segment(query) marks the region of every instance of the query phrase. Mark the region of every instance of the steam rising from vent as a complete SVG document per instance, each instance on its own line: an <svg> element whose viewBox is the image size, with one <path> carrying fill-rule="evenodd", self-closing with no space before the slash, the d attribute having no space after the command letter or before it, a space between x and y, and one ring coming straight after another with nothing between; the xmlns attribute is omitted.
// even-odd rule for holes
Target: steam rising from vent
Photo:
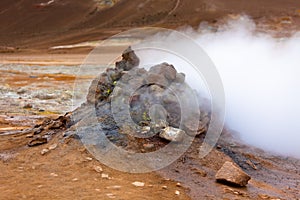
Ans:
<svg viewBox="0 0 300 200"><path fill-rule="evenodd" d="M201 24L199 31L185 30L183 32L196 40L199 45L206 51L216 66L222 79L225 90L226 100L226 123L229 128L238 132L241 138L244 142L282 155L293 156L300 158L300 35L295 34L293 37L287 38L275 39L269 35L255 32L255 24L247 17L244 16L239 19L228 23L215 32L210 31L208 26ZM155 56L155 52L152 52L150 58L158 62L169 62L187 74L187 78L194 73L184 71L186 63L175 58L161 54ZM206 96L208 93L203 80L199 80L195 85L195 80L189 80L190 84L200 92L204 92ZM149 57L149 51L147 56L142 53L136 52L142 61L144 58ZM174 38L174 43L182 44Z"/></svg>

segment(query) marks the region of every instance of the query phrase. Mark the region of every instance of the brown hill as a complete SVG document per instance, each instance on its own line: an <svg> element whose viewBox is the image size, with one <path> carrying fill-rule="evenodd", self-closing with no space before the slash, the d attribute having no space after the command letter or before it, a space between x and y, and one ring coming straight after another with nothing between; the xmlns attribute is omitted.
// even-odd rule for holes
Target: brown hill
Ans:
<svg viewBox="0 0 300 200"><path fill-rule="evenodd" d="M153 0L144 1L136 0L122 0L112 6L103 7L99 5L99 1L87 0L56 0L52 1L42 0L1 0L0 5L0 46L9 47L9 46L24 49L48 49L50 46L64 44L75 43L89 40L102 39L116 33L133 27L150 26L160 26L174 28L184 25L198 26L201 21L215 22L229 14L235 14L244 13L252 16L255 20L272 19L273 16L299 16L300 2L292 0L270 0L266 1L254 0L250 1L242 0L162 0L157 1Z"/></svg>

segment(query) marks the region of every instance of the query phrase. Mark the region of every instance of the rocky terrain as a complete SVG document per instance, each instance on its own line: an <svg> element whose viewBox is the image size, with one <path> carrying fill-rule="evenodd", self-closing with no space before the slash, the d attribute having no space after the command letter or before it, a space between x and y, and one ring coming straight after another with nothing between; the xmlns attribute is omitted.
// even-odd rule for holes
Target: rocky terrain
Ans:
<svg viewBox="0 0 300 200"><path fill-rule="evenodd" d="M129 48L114 67L102 72L90 72L99 74L98 78L93 81L85 102L77 107L72 107L74 81L83 82L90 76L75 74L86 56L99 40L103 40L122 31L137 27L152 26L179 28L191 26L197 29L201 22L207 22L213 27L223 23L228 19L235 18L241 14L247 14L254 20L260 31L264 31L276 36L288 36L300 28L300 3L292 0L273 0L259 1L229 0L225 2L221 0L188 0L154 1L122 0L118 1L86 0L26 0L1 0L0 5L0 179L0 199L169 199L300 199L300 161L294 158L280 156L243 144L229 128L225 127L217 144L205 158L199 158L199 148L203 142L210 118L210 107L200 107L206 112L193 113L193 121L189 118L179 124L180 111L178 99L167 89L171 84L184 93L190 90L185 84L185 75L177 72L175 63L162 63L148 70L136 67L139 59ZM107 156L97 157L85 137L86 133L100 133L115 146L134 153L146 154L162 149L166 146L196 135L195 140L188 139L188 148L168 166L159 170L140 174L116 170L104 164L116 160ZM127 99L130 106L129 113L137 127L130 126L132 122L121 116L125 113L122 106L111 109L113 103L121 106L119 97L128 97L125 91L142 83L144 85ZM123 169L131 169L145 167L140 164L133 167L122 162ZM101 127L101 132L94 132L93 123ZM115 121L113 117L120 114L121 123L125 125L120 127L120 121ZM150 169L156 166L155 163L145 163ZM107 54L114 54L113 49L107 48ZM162 103L165 109L155 106Z"/></svg>
<svg viewBox="0 0 300 200"><path fill-rule="evenodd" d="M209 109L198 117L199 122L197 128L190 126L189 120L183 121L183 125L179 125L176 117L181 116L177 109L167 110L162 113L157 110L151 111L151 103L161 100L165 103L165 107L171 106L176 109L177 100L163 86L174 82L179 91L188 89L184 84L184 74L177 73L175 67L166 63L152 67L149 71L142 68L136 68L139 60L130 48L124 52L122 61L117 62L115 68L109 68L96 79L92 83L86 102L75 110L59 117L40 118L34 121L35 125L31 128L16 130L1 136L1 168L3 172L1 176L1 197L9 199L16 199L21 198L34 199L38 197L46 199L57 198L62 199L77 198L92 199L96 198L107 199L156 199L160 198L171 199L298 199L300 179L299 160L275 156L261 150L243 145L225 129L216 147L204 158L199 158L198 151L205 135L206 128L209 122ZM169 166L154 172L139 174L117 171L106 166L96 160L98 151L94 151L86 137L94 134L93 141L98 141L98 136L102 133L113 144L132 152L146 153L158 151L170 142L181 143L186 138L197 135L185 152ZM129 101L131 106L130 113L134 122L141 125L135 129L125 117L121 127L114 119L114 114L123 114L122 107L115 113L111 110L113 97L119 95L117 81L133 87L142 80L143 86ZM129 169L122 165L121 169L133 170L141 165L129 163ZM116 161L109 153L105 158L105 162ZM92 127L94 123L99 124L102 129L96 132ZM96 123L92 118L91 107L96 110ZM12 125L8 119L4 118L1 123ZM145 98L150 96L150 104L144 104ZM172 127L176 130L173 134L167 126ZM138 139L132 136L147 136ZM148 163L150 168L157 165ZM137 108L143 112L136 112ZM177 152L173 148L171 153ZM180 127L183 132L177 131ZM163 100L168 97L167 101Z"/></svg>

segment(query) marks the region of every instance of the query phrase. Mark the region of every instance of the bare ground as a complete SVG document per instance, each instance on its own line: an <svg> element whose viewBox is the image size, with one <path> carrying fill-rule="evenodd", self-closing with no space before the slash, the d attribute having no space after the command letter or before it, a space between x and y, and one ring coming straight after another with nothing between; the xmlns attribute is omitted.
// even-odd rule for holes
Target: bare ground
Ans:
<svg viewBox="0 0 300 200"><path fill-rule="evenodd" d="M172 165L160 171L146 174L130 174L117 171L103 165L96 160L87 152L78 139L72 137L64 139L62 130L56 133L48 144L30 148L26 144L31 140L27 134L0 135L0 199L153 199L299 199L300 183L299 160L291 158L286 158L270 154L254 148L243 145L231 137L229 130L225 132L217 147L205 159L199 159L197 151L202 139L198 138L188 152ZM100 8L92 1L69 0L63 1L58 0L49 6L41 7L36 5L42 2L34 0L19 1L1 0L0 5L0 59L1 63L44 65L77 65L81 63L92 47L84 47L67 49L49 50L50 47L104 39L118 32L136 27L147 26L159 26L174 28L189 25L196 27L203 21L207 21L212 24L217 24L236 14L249 14L262 29L271 30L281 34L289 34L300 27L300 2L290 0L258 1L230 0L225 2L220 0L154 1L123 0L112 7ZM40 111L30 108L24 109L19 104L21 100L14 103L1 104L0 129L0 134L23 130L41 122L45 117L56 118L60 113ZM238 188L226 186L215 182L214 176L216 172L226 160L232 160L241 166L252 178L247 188ZM20 86L14 83L17 82L32 86L32 79L28 79L28 74L13 72L14 76L7 76L1 70L1 85L7 85L14 90L18 90ZM56 80L54 86L64 85L70 86L74 77L46 75ZM40 155L42 150L54 144L58 146L44 155ZM146 186L138 187L131 184L136 181L144 182ZM95 166L102 166L103 173L95 172ZM44 77L37 83L48 83L48 79ZM101 173L108 174L109 178L102 178ZM179 195L175 195L175 191L180 191Z"/></svg>

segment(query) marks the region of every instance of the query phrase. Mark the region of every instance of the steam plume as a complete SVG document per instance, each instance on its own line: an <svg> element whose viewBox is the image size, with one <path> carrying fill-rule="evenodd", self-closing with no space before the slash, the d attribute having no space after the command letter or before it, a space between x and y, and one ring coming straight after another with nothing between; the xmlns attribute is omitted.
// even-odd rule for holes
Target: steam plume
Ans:
<svg viewBox="0 0 300 200"><path fill-rule="evenodd" d="M257 33L255 24L247 17L244 16L237 20L231 21L215 32L210 31L208 26L201 24L198 31L185 28L184 32L195 39L195 40L207 53L214 63L218 70L224 85L226 98L226 123L228 127L238 132L240 137L244 142L266 150L288 156L292 156L300 158L300 39L299 34L289 38L276 39L267 34ZM168 62L173 64L179 70L187 74L187 77L193 76L194 72L185 70L187 64L173 57L162 54L156 56L154 52L146 52L141 53L137 52L142 60L149 58L158 62ZM187 81L195 85L195 77ZM206 91L202 88L199 88L199 83L196 89L200 92ZM205 85L202 80L198 80L201 85ZM178 41L175 42L179 45L183 45Z"/></svg>

